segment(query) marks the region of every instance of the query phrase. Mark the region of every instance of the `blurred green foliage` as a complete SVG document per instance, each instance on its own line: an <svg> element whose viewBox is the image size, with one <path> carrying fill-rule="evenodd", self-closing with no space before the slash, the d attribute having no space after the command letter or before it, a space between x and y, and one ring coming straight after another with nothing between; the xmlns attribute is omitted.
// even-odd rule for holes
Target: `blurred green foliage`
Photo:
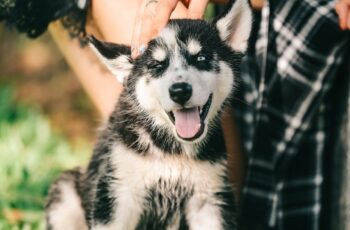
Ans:
<svg viewBox="0 0 350 230"><path fill-rule="evenodd" d="M215 17L215 5L213 3L209 3L205 11L204 16L205 19L210 21L211 20Z"/></svg>
<svg viewBox="0 0 350 230"><path fill-rule="evenodd" d="M53 180L65 169L71 168L85 163L90 154L88 145L73 148L65 138L53 131L47 119L38 111L31 107L15 104L11 87L0 86L0 230L7 229L44 229L44 215L43 210L48 189Z"/></svg>

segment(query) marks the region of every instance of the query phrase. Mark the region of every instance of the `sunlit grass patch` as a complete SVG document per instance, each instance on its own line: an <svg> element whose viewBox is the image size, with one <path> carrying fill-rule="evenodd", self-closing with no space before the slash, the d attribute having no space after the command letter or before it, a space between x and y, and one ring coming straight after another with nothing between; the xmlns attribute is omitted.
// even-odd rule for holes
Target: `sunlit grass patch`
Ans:
<svg viewBox="0 0 350 230"><path fill-rule="evenodd" d="M47 119L38 111L27 106L19 105L15 104L12 95L12 90L8 87L0 87L0 230L5 229L44 229L44 218L43 209L47 192L49 186L59 173L65 169L85 164L90 154L90 146L80 147L73 148L65 138L53 131Z"/></svg>

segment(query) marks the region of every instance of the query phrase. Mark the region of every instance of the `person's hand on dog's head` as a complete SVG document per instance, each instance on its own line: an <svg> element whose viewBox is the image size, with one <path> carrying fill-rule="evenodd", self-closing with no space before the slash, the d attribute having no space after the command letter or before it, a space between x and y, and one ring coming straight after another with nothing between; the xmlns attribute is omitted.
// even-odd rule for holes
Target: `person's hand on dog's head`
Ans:
<svg viewBox="0 0 350 230"><path fill-rule="evenodd" d="M342 30L350 30L350 0L339 0L336 4L335 8L337 13L339 17L339 23Z"/></svg>
<svg viewBox="0 0 350 230"><path fill-rule="evenodd" d="M185 14L180 16L184 18L199 19L203 17L205 9L208 3L208 0L181 0L183 1L175 0L141 0L135 22L131 44L132 56L134 58L144 51L145 47L149 41L159 33L168 22L172 16L172 12L174 11L176 7L182 7L187 9L184 10Z"/></svg>

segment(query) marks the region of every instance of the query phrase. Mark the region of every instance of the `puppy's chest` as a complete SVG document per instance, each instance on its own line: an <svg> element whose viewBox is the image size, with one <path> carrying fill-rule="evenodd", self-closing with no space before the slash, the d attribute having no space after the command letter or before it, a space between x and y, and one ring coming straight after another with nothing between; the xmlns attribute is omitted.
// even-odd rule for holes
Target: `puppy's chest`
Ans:
<svg viewBox="0 0 350 230"><path fill-rule="evenodd" d="M193 195L193 187L185 187L179 183L177 184L168 184L168 182L160 180L152 188L146 189L143 199L142 205L142 210L139 214L139 220L137 226L137 230L146 229L171 229L170 225L174 227L174 229L178 229L181 224L185 219L186 206Z"/></svg>
<svg viewBox="0 0 350 230"><path fill-rule="evenodd" d="M142 156L121 145L115 147L112 153L111 159L114 182L110 184L110 195L116 200L116 204L111 225L117 229L173 229L172 226L176 229L184 223L185 215L192 206L201 207L203 202L215 199L215 194L223 190L224 184L222 179L225 172L225 167L223 163L219 163L213 164L209 162L195 160L188 157L174 156Z"/></svg>
<svg viewBox="0 0 350 230"><path fill-rule="evenodd" d="M112 158L114 170L114 177L117 178L117 191L121 188L129 190L130 192L143 193L142 191L150 191L159 192L164 195L168 193L174 195L177 191L180 195L186 192L206 192L210 193L221 188L224 185L222 179L225 173L225 166L223 162L214 164L209 162L192 159L188 157L175 155L177 156L166 155L161 157L152 155L146 156L142 156L122 146L120 146L115 148L114 153Z"/></svg>

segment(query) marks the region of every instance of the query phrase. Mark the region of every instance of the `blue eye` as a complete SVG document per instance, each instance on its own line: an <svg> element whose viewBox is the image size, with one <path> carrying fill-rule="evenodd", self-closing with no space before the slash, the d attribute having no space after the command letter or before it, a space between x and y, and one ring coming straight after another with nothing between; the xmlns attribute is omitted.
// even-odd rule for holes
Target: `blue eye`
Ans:
<svg viewBox="0 0 350 230"><path fill-rule="evenodd" d="M152 63L148 65L148 68L151 69L159 69L163 67L164 63L156 62L154 63Z"/></svg>
<svg viewBox="0 0 350 230"><path fill-rule="evenodd" d="M206 57L202 55L200 55L197 57L197 61L202 62L200 61L205 61L206 59Z"/></svg>
<svg viewBox="0 0 350 230"><path fill-rule="evenodd" d="M163 66L163 64L159 64L155 65L155 68L162 68Z"/></svg>

